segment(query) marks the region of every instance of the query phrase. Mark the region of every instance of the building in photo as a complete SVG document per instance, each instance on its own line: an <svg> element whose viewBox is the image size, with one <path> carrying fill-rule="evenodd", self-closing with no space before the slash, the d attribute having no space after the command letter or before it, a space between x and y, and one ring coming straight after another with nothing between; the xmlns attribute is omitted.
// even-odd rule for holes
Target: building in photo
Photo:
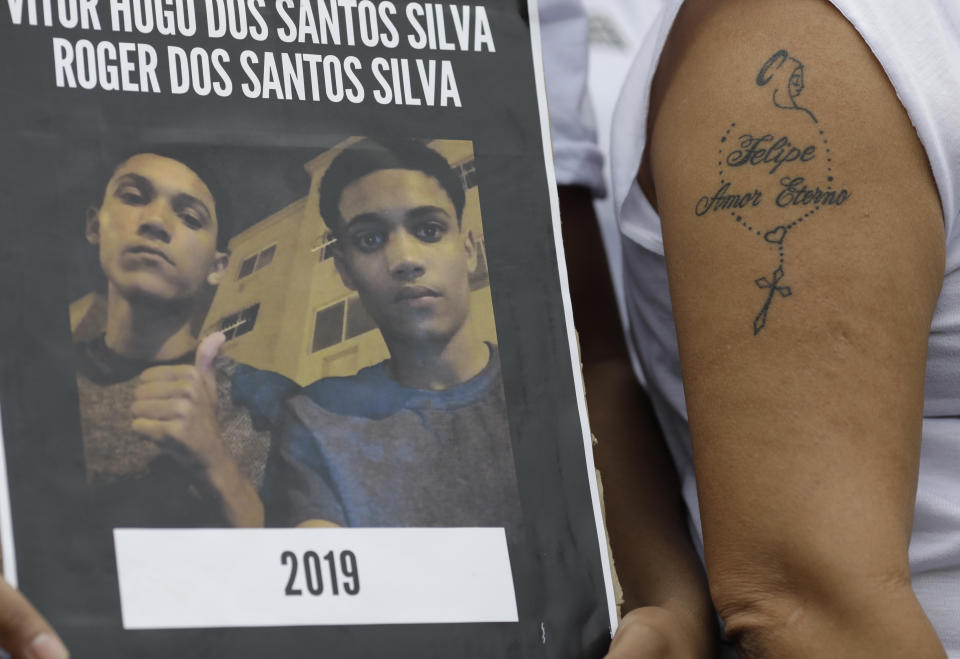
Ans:
<svg viewBox="0 0 960 659"><path fill-rule="evenodd" d="M349 138L304 164L311 181L308 194L237 234L229 243L231 257L227 273L218 288L202 330L204 334L222 329L229 338L222 351L237 361L282 374L305 386L323 377L352 375L362 368L390 357L379 331L362 306L356 293L345 287L333 264L332 238L319 213L317 191L320 179L340 150L358 138ZM467 193L463 219L464 228L471 231L480 246L477 270L471 276L471 323L475 323L485 341L497 342L486 262L473 149L470 141L436 140L427 143L459 171Z"/></svg>

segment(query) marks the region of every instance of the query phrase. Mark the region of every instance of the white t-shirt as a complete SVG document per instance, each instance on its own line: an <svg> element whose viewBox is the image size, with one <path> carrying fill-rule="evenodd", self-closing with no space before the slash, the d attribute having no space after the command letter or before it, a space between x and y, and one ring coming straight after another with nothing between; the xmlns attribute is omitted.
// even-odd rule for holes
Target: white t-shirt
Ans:
<svg viewBox="0 0 960 659"><path fill-rule="evenodd" d="M952 659L960 659L960 216L960 0L831 0L861 35L883 67L916 128L934 174L943 209L946 234L946 262L942 289L929 336L919 480L910 556L914 590ZM644 148L650 87L659 56L680 5L680 0L650 0L656 11L620 96L612 129L612 192L619 207L624 249L624 285L633 338L643 363L649 390L680 474L684 496L698 540L702 538L676 337L669 296L659 218L634 181Z"/></svg>
<svg viewBox="0 0 960 659"><path fill-rule="evenodd" d="M588 44L589 60L587 84L596 119L597 133L601 153L605 155L603 173L605 188L611 191L609 159L612 119L617 99L643 37L655 12L656 6L634 0L584 0L589 25ZM594 207L599 224L625 335L629 337L629 326L624 287L622 247L614 195L608 194L603 197L594 199ZM643 370L632 344L628 343L633 370L640 382L644 382ZM563 85L567 82L562 78L553 82Z"/></svg>
<svg viewBox="0 0 960 659"><path fill-rule="evenodd" d="M603 158L597 144L596 125L587 89L587 52L588 24L581 0L538 0L541 34L541 41L544 53L543 62L551 124L552 142L557 183L561 185L574 184L587 186L599 197L606 193L602 174Z"/></svg>

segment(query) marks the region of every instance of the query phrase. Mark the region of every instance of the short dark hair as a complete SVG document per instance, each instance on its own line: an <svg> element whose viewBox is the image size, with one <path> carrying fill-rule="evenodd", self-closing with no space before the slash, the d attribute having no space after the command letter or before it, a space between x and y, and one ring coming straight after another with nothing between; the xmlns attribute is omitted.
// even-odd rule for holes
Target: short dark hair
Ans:
<svg viewBox="0 0 960 659"><path fill-rule="evenodd" d="M366 138L347 146L336 156L324 174L319 186L319 208L321 216L329 228L337 235L342 228L344 220L339 211L339 205L343 190L353 182L373 172L388 169L402 169L419 171L437 180L449 197L455 209L459 226L462 221L462 216L465 203L465 192L460 177L442 155L422 142L411 139L382 139Z"/></svg>
<svg viewBox="0 0 960 659"><path fill-rule="evenodd" d="M208 188L216 204L217 227L216 246L219 251L227 252L229 242L233 235L230 207L230 197L222 176L218 172L217 164L207 149L201 146L187 145L168 145L152 146L146 145L141 147L110 150L103 154L103 158L105 175L101 175L100 182L101 192L121 166L135 156L150 154L174 160L194 172Z"/></svg>

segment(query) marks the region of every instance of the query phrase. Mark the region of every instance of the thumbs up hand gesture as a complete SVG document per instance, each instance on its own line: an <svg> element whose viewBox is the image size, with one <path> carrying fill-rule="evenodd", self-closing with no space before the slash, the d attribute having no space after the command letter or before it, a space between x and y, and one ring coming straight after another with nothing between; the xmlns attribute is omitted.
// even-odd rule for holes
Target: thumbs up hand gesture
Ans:
<svg viewBox="0 0 960 659"><path fill-rule="evenodd" d="M218 393L214 361L226 338L220 331L203 338L197 349L194 365L169 365L152 367L143 372L134 393L132 430L144 437L156 442L181 462L196 479L200 488L219 499L227 521L236 526L262 526L263 513L259 498L224 445L217 418Z"/></svg>
<svg viewBox="0 0 960 659"><path fill-rule="evenodd" d="M226 337L218 332L205 338L198 346L194 365L157 366L144 370L134 394L134 402L131 409L133 417L132 427L134 431L161 444L188 465L202 471L226 457L216 417L217 403L216 373L213 362Z"/></svg>

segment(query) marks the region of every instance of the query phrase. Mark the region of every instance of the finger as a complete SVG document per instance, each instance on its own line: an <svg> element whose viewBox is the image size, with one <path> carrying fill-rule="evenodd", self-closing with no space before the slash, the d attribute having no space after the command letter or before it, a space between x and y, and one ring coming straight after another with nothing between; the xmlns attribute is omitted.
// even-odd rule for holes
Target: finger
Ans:
<svg viewBox="0 0 960 659"><path fill-rule="evenodd" d="M158 420L142 418L133 419L131 427L143 440L154 442L156 446L185 466L192 468L206 469L216 461L221 459L219 454L212 458L204 451L204 447L195 445L193 437L186 431L187 426L181 419L167 420Z"/></svg>
<svg viewBox="0 0 960 659"><path fill-rule="evenodd" d="M133 420L131 427L134 432L148 439L159 442L174 437L178 436L176 423L179 423L175 420L159 420L140 417Z"/></svg>
<svg viewBox="0 0 960 659"><path fill-rule="evenodd" d="M198 382L194 380L178 379L180 380L159 380L142 383L134 389L134 401L154 400L183 399L196 401L198 397Z"/></svg>
<svg viewBox="0 0 960 659"><path fill-rule="evenodd" d="M160 400L137 400L131 406L131 413L135 421L138 419L158 421L164 421L187 418L195 406L191 401L183 398L173 398Z"/></svg>
<svg viewBox="0 0 960 659"><path fill-rule="evenodd" d="M218 331L207 336L202 340L197 349L196 354L195 365L198 370L205 375L212 375L214 371L213 363L220 349L227 339L223 333Z"/></svg>
<svg viewBox="0 0 960 659"><path fill-rule="evenodd" d="M196 369L193 365L186 364L180 365L157 366L146 369L140 374L140 382L147 382L186 379L191 379L197 377Z"/></svg>
<svg viewBox="0 0 960 659"><path fill-rule="evenodd" d="M6 581L0 580L0 645L18 659L66 659L69 655L62 642L46 621L20 593L9 585Z"/></svg>
<svg viewBox="0 0 960 659"><path fill-rule="evenodd" d="M696 656L693 650L685 644L683 634L677 635L678 627L675 614L665 608L657 606L648 606L632 610L623 618L611 645L607 659L688 659Z"/></svg>
<svg viewBox="0 0 960 659"><path fill-rule="evenodd" d="M622 635L618 634L610 648L610 650L604 659L667 659L674 656L671 650L669 641L664 634L653 628L645 626L633 629Z"/></svg>

